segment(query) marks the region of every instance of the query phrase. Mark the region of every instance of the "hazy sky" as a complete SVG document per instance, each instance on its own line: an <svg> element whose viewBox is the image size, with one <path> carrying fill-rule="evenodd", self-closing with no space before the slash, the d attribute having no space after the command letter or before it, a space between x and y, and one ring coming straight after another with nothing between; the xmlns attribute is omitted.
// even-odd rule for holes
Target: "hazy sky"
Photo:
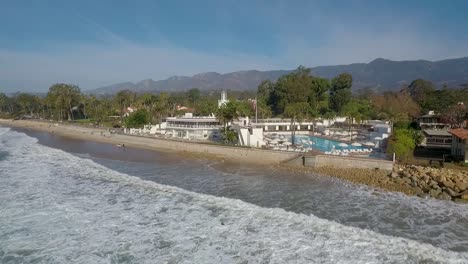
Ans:
<svg viewBox="0 0 468 264"><path fill-rule="evenodd" d="M176 75L191 75L205 71L227 72L252 69L264 70L275 69L293 69L299 65L312 66L368 62L379 57L396 60L426 59L431 60L468 56L468 1L462 0L355 1L347 0L313 1L309 0L269 1L215 0L122 1L114 0L55 1L39 0L0 0L0 91L45 91L52 83L61 82L78 84L83 90L125 81L137 81L148 78L157 80Z"/></svg>

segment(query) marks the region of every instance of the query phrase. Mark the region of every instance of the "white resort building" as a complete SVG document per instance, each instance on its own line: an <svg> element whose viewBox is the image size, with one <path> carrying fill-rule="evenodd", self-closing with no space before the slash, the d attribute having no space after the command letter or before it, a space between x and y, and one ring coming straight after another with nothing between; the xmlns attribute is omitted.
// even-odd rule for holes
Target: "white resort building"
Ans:
<svg viewBox="0 0 468 264"><path fill-rule="evenodd" d="M291 119L271 118L266 119L258 119L256 122L252 121L250 122L251 126L257 128L261 128L265 132L284 132L288 131L290 132L293 128L291 123ZM314 126L314 122L305 121L300 123L296 121L294 125L296 131L300 132L302 131L307 133L312 130Z"/></svg>
<svg viewBox="0 0 468 264"><path fill-rule="evenodd" d="M221 125L219 121L214 116L210 116L194 117L192 113L187 113L181 117L168 117L166 120L166 136L189 139L195 139L199 140L208 139L217 139L219 136L219 130Z"/></svg>

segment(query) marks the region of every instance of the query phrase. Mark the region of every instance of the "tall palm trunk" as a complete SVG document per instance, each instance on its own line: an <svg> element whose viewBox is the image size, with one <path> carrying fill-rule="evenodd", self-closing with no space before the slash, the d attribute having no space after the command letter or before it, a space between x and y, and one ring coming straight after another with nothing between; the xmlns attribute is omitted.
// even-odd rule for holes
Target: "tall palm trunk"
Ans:
<svg viewBox="0 0 468 264"><path fill-rule="evenodd" d="M291 120L291 141L292 145L295 145L295 120L294 116Z"/></svg>

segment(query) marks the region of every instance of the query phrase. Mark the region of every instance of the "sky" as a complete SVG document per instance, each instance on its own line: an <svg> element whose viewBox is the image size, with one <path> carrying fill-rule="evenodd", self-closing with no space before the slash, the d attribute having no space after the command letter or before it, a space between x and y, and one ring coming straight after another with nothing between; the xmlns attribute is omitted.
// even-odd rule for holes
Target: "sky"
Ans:
<svg viewBox="0 0 468 264"><path fill-rule="evenodd" d="M157 80L177 75L191 76L198 73L214 71L221 73L243 70L264 70L293 69L300 65L309 67L364 62L369 62L377 58L396 60L438 60L468 56L468 0L413 0L409 1L395 0L341 0L316 1L308 0L291 0L287 1L271 0L200 0L194 1L166 0L136 0L132 1L110 0L84 0L80 1L58 0L0 0L0 92L24 91L33 92L46 91L52 84L61 82L76 84L83 90L129 81L135 82L150 78Z"/></svg>

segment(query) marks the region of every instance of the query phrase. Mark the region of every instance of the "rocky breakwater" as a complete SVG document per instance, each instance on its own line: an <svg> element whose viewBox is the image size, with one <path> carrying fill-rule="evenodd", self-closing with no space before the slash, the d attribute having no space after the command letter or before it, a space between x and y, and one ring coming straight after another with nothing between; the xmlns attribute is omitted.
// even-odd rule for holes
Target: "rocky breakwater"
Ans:
<svg viewBox="0 0 468 264"><path fill-rule="evenodd" d="M421 197L431 197L444 200L451 200L459 202L468 202L468 171L455 170L442 168L440 169L427 167L413 166L408 166L396 165L394 171L390 176L392 181L401 185L411 187L415 194Z"/></svg>

